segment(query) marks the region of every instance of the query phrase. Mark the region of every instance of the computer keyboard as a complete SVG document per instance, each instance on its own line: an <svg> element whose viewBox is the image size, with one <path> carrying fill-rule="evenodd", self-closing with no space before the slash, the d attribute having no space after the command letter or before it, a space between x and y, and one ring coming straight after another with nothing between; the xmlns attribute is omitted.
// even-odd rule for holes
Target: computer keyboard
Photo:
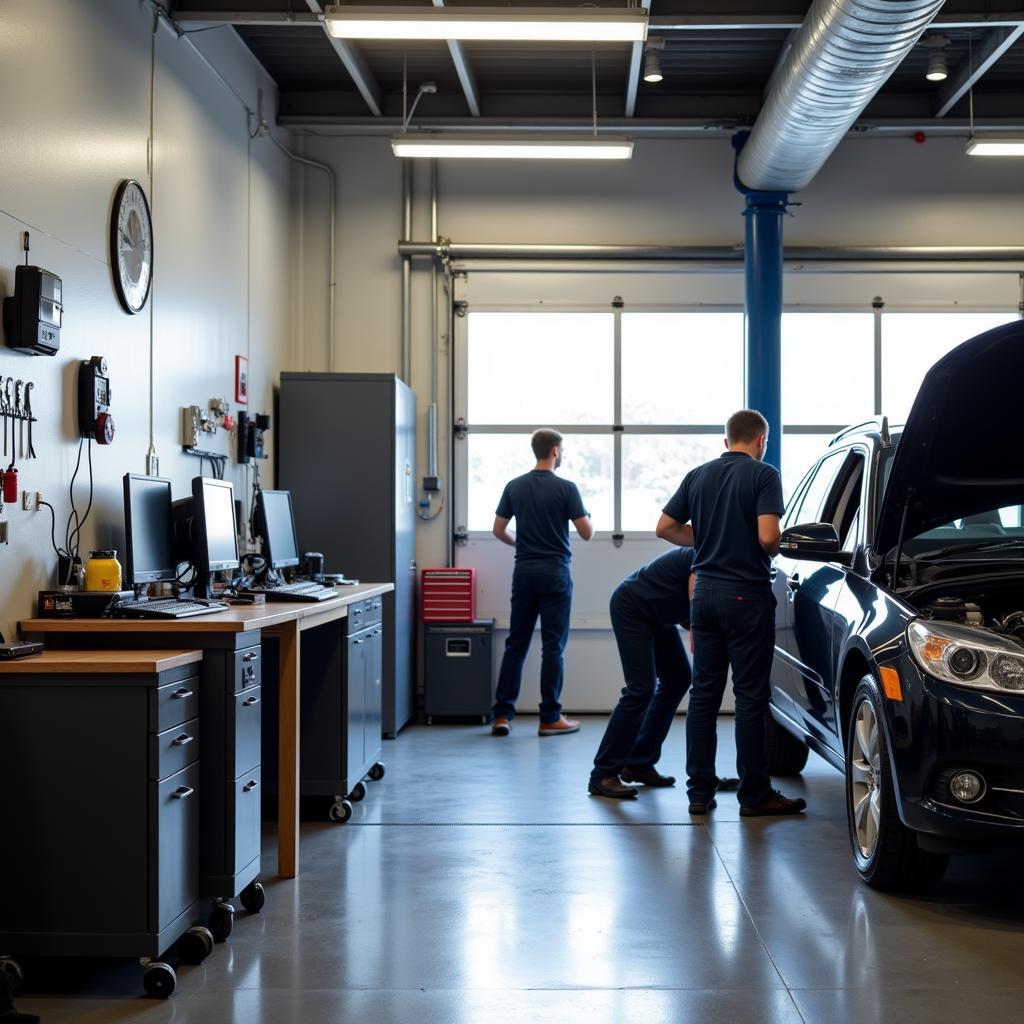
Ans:
<svg viewBox="0 0 1024 1024"><path fill-rule="evenodd" d="M164 598L118 601L107 608L107 616L114 618L150 618L173 619L226 611L229 605L218 601L205 602L200 600Z"/></svg>
<svg viewBox="0 0 1024 1024"><path fill-rule="evenodd" d="M238 589L239 595L264 595L267 601L321 601L330 599L338 596L337 591L332 587L326 587L310 581L301 581L293 583L276 586L254 585Z"/></svg>

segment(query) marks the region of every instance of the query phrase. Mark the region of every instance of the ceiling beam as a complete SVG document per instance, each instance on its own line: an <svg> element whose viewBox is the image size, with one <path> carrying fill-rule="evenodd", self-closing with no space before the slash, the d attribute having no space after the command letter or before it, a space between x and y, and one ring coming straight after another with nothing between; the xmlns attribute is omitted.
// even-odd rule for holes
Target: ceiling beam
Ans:
<svg viewBox="0 0 1024 1024"><path fill-rule="evenodd" d="M479 117L481 112L479 92L470 62L460 41L456 40L448 40L447 44L471 114L475 117ZM445 7L445 0L433 0L434 7Z"/></svg>
<svg viewBox="0 0 1024 1024"><path fill-rule="evenodd" d="M348 41L334 37L323 23L323 30L329 42L341 60L374 117L380 117L383 109L380 87L358 49ZM311 12L317 15L323 15L323 5L317 0L305 0Z"/></svg>
<svg viewBox="0 0 1024 1024"><path fill-rule="evenodd" d="M294 27L315 27L323 23L323 15L311 12L277 12L243 11L234 12L218 11L182 10L172 12L173 21L181 28L187 30L198 28L226 26L241 27L257 27L261 26L285 28Z"/></svg>
<svg viewBox="0 0 1024 1024"><path fill-rule="evenodd" d="M1024 24L1014 28L1002 27L994 29L988 33L977 49L969 66L964 68L952 79L945 84L938 95L935 116L940 119L947 114L1024 34Z"/></svg>
<svg viewBox="0 0 1024 1024"><path fill-rule="evenodd" d="M635 112L639 86L639 81L643 66L645 44L641 41L632 43L630 62L627 81L625 109L625 117L630 118L635 117ZM649 14L651 6L651 0L641 0L641 5Z"/></svg>

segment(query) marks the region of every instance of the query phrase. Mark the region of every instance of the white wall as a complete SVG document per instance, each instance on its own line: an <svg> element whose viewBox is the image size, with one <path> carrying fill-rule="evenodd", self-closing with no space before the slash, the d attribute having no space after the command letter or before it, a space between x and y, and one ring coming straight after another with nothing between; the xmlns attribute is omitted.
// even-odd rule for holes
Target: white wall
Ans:
<svg viewBox="0 0 1024 1024"><path fill-rule="evenodd" d="M439 233L460 242L738 244L743 237L742 200L732 186L732 151L728 140L712 138L692 141L639 140L631 163L609 165L441 163ZM935 140L919 146L907 139L857 139L846 140L799 201L785 225L787 243L795 245L1019 245L1024 216L1024 191L1019 169L1010 162L966 158L962 140ZM306 155L330 162L339 173L339 295L335 359L338 370L397 372L400 368L400 264L396 248L401 226L401 167L384 138L311 138L302 139ZM622 295L629 302L742 304L742 278L737 274L638 273L636 266L571 273L478 272L472 268L459 293L471 302L553 303ZM1013 275L803 274L786 275L787 303L868 305L875 294L890 304L1017 305L1019 284ZM620 685L610 634L597 639L581 634L571 639L567 654L568 705L583 710L610 706ZM426 453L426 412L430 391L429 268L426 262L414 264L413 383L418 395L420 476ZM301 218L306 263L323 257L327 244L322 185L309 179ZM443 564L446 532L443 519L420 527L417 556L420 566ZM656 552L649 542L639 542L633 553L609 545L605 589L610 593L624 563L639 564ZM428 169L417 167L414 237L429 239ZM494 611L492 597L504 590L507 574L490 569L479 590L487 612ZM441 383L441 472L446 483L452 476L446 463L448 410L446 381ZM460 559L492 565L493 553L471 545ZM536 703L536 687L524 687L523 708ZM311 306L317 303L316 281L308 275ZM318 339L326 333L321 312L315 313ZM526 680L537 675L529 663Z"/></svg>
<svg viewBox="0 0 1024 1024"><path fill-rule="evenodd" d="M113 289L107 241L113 192L124 177L141 181L152 205L155 246L153 309L153 427L161 474L172 478L175 496L185 496L200 466L180 449L180 407L225 395L234 406L234 355L249 354L251 411L270 410L277 373L289 360L291 340L291 165L267 139L249 140L244 108L186 44L163 27L156 34L153 179L147 172L152 16L137 0L5 0L0 10L0 249L0 294L11 294L24 229L32 231L31 262L53 271L64 280L65 324L57 357L27 357L0 346L0 375L33 380L36 461L20 463L22 489L38 490L57 508L59 537L69 510L67 491L78 447L75 417L76 365L95 353L108 358L118 436L111 447L92 446L96 486L93 512L82 536L82 552L101 544L123 548L122 473L146 471L150 413L149 307L134 318L121 311ZM22 512L20 505L5 507L12 541L1 549L0 629L11 638L17 620L34 613L35 592L55 582L48 512ZM229 29L192 37L254 110L260 89L271 121L276 100L275 86ZM243 496L248 486L244 472L229 464L228 477ZM203 446L227 453L230 439L224 431ZM83 510L88 488L83 471L76 490Z"/></svg>

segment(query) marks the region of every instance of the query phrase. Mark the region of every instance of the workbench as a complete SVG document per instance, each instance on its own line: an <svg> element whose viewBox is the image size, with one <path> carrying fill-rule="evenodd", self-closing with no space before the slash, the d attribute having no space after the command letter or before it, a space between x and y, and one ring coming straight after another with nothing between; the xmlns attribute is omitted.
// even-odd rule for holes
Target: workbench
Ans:
<svg viewBox="0 0 1024 1024"><path fill-rule="evenodd" d="M296 878L299 868L300 674L301 662L301 636L306 631L346 619L349 606L394 590L392 583L367 583L338 589L338 597L320 602L271 602L250 606L233 606L224 612L178 619L62 619L38 618L21 621L20 628L26 638L44 641L48 648L107 649L174 648L202 650L206 661L209 652L240 652L260 643L263 637L275 637L279 649L278 762L278 877ZM340 628L336 635L338 646L345 644L345 634Z"/></svg>

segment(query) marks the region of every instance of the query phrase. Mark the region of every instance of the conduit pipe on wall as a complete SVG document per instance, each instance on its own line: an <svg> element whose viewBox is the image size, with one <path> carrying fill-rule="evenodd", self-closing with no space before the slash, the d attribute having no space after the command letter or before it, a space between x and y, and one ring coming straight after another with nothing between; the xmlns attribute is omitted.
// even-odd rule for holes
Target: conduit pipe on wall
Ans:
<svg viewBox="0 0 1024 1024"><path fill-rule="evenodd" d="M428 430L427 475L435 478L438 474L438 381L437 377L439 336L438 325L438 286L437 261L433 260L431 267L431 401L428 410ZM431 237L436 240L438 236L438 183L437 160L430 160L430 171ZM406 264L411 261L407 257Z"/></svg>
<svg viewBox="0 0 1024 1024"><path fill-rule="evenodd" d="M772 77L762 109L737 162L737 178L750 191L795 192L808 185L870 101L921 36L943 5L943 0L814 0L787 54Z"/></svg>
<svg viewBox="0 0 1024 1024"><path fill-rule="evenodd" d="M401 325L401 378L407 384L411 384L411 260L403 255L402 262ZM412 206L413 200L412 161L402 161L402 239L408 239L412 232Z"/></svg>

